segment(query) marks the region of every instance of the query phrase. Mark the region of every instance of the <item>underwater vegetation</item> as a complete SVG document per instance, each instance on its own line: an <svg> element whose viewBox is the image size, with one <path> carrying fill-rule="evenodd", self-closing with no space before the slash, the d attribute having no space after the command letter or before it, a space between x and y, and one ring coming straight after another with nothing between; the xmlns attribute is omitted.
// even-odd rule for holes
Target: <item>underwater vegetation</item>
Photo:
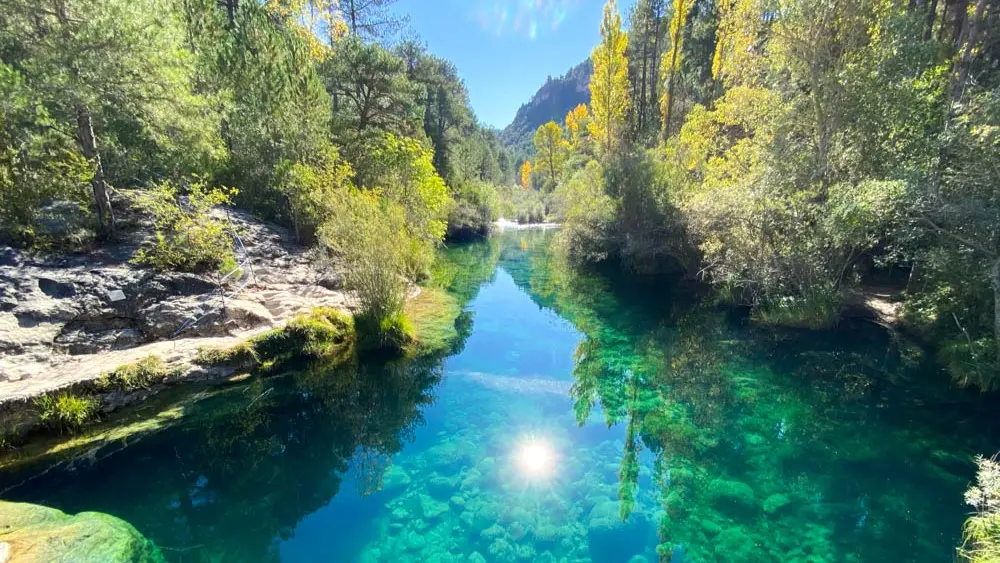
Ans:
<svg viewBox="0 0 1000 563"><path fill-rule="evenodd" d="M255 377L185 408L181 418L110 456L76 463L72 472L0 472L5 498L48 504L69 512L96 510L125 519L161 547L170 561L440 561L669 563L946 561L953 559L967 512L962 493L976 474L973 453L997 448L1000 431L992 405L977 394L941 387L934 366L911 344L871 323L822 332L770 329L703 299L698 289L677 280L624 280L599 272L570 269L550 250L551 234L517 230L478 244L447 248L408 312L425 353L392 356L298 355L275 363L269 378ZM331 332L323 319L303 324L300 344ZM236 361L250 352L240 349L225 357Z"/></svg>

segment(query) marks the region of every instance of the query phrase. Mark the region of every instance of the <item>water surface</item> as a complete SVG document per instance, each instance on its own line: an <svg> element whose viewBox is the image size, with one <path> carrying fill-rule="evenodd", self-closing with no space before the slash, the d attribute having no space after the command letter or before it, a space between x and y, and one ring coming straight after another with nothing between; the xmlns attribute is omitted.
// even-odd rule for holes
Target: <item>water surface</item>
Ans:
<svg viewBox="0 0 1000 563"><path fill-rule="evenodd" d="M961 495L973 474L972 455L1000 449L1000 426L989 399L951 388L917 347L871 323L851 323L829 332L770 331L751 326L740 315L714 306L702 289L678 282L643 283L568 270L551 248L552 233L520 231L444 252L434 279L466 305L457 323L462 339L448 357L331 367L321 362L288 366L286 374L233 388L201 403L178 425L145 438L112 456L39 477L6 492L3 498L47 504L72 512L94 509L123 517L162 547L172 561L593 561L597 562L950 561L966 514ZM0 475L0 489L33 476L27 471Z"/></svg>

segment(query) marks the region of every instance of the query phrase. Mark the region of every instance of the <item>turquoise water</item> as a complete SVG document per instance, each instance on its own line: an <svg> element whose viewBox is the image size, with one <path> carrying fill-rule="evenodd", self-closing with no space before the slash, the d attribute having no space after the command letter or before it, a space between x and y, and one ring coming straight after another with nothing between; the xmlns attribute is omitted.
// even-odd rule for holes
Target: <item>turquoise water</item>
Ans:
<svg viewBox="0 0 1000 563"><path fill-rule="evenodd" d="M517 232L446 251L434 278L466 304L457 324L463 337L450 356L332 368L319 363L288 366L288 374L230 389L200 403L180 424L103 455L37 477L30 470L0 475L0 489L33 478L1 495L5 499L41 503L69 511L98 510L124 518L159 545L171 561L593 561L598 562L951 561L966 511L961 496L974 472L971 456L1000 449L996 399L952 389L918 348L871 323L856 322L828 332L771 331L753 327L738 313L713 306L704 289L678 282L642 283L568 270L550 249L551 233Z"/></svg>

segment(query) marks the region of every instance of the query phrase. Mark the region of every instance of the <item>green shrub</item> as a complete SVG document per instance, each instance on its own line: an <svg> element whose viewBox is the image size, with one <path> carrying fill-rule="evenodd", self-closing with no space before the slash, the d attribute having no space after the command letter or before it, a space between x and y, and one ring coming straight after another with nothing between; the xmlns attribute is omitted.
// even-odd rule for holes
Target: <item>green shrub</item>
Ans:
<svg viewBox="0 0 1000 563"><path fill-rule="evenodd" d="M965 494L965 501L975 509L975 513L966 520L963 531L963 544L958 550L960 557L972 563L994 563L1000 560L1000 465L995 457L990 459L979 456L976 461L978 467L976 484L970 487Z"/></svg>
<svg viewBox="0 0 1000 563"><path fill-rule="evenodd" d="M414 240L406 233L406 215L401 206L380 196L377 192L351 189L345 196L341 212L329 219L321 229L321 239L342 256L346 265L345 286L356 294L359 302L358 318L367 323L364 328L369 333L388 319L392 319L402 312L407 286L408 260L423 244ZM382 340L377 338L370 342Z"/></svg>
<svg viewBox="0 0 1000 563"><path fill-rule="evenodd" d="M224 223L210 214L212 208L229 202L235 191L222 188L209 188L199 182L189 186L183 201L177 188L168 182L164 182L150 191L140 193L134 197L136 204L152 215L155 232L155 240L139 251L133 261L164 271L172 270L191 272L200 272L235 265L230 235L226 231Z"/></svg>
<svg viewBox="0 0 1000 563"><path fill-rule="evenodd" d="M465 184L456 190L455 203L448 217L448 229L447 238L454 240L468 239L487 235L499 215L499 200L496 187L486 182L474 181Z"/></svg>
<svg viewBox="0 0 1000 563"><path fill-rule="evenodd" d="M71 218L80 219L80 226L89 224L87 184L92 175L88 161L81 155L74 139L53 126L52 119L45 107L35 101L32 92L19 72L9 65L0 62L0 98L3 102L0 114L0 241L17 246L32 246L44 239L45 206L56 201L66 201L79 206ZM65 217L54 217L52 222L58 223L61 231L67 228Z"/></svg>
<svg viewBox="0 0 1000 563"><path fill-rule="evenodd" d="M169 370L161 359L153 354L135 363L120 366L105 374L95 383L100 391L108 391L116 389L128 392L148 387L162 380L169 374Z"/></svg>
<svg viewBox="0 0 1000 563"><path fill-rule="evenodd" d="M38 411L40 420L51 429L63 432L73 432L81 428L95 417L100 402L92 397L77 395L67 392L45 395L34 399L34 405Z"/></svg>
<svg viewBox="0 0 1000 563"><path fill-rule="evenodd" d="M309 313L299 315L288 322L286 326L254 337L249 343L258 362L274 361L301 354L319 357L345 353L351 349L354 333L354 322L352 318L336 308L317 308Z"/></svg>

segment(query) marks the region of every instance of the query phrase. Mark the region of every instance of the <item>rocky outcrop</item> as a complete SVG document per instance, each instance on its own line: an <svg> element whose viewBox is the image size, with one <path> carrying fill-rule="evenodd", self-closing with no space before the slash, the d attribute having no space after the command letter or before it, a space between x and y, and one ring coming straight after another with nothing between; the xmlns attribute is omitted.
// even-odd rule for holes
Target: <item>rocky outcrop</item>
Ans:
<svg viewBox="0 0 1000 563"><path fill-rule="evenodd" d="M55 509L29 504L0 501L0 563L26 563L64 561L114 563L156 563L165 561L154 544L145 538L132 526L124 521L109 515L95 512L85 512L72 516Z"/></svg>
<svg viewBox="0 0 1000 563"><path fill-rule="evenodd" d="M257 221L235 210L222 211L242 238L249 262L239 276L232 276L220 287L218 274L163 273L135 266L128 261L140 244L133 240L103 248L95 254L40 258L0 247L0 405L100 377L101 373L152 354L159 355L173 367L190 361L198 347L205 345L226 345L277 326L298 313L320 306L350 308L351 302L340 289L340 279L335 270L314 251L298 245L287 230ZM225 300L219 293L222 286L229 295Z"/></svg>

